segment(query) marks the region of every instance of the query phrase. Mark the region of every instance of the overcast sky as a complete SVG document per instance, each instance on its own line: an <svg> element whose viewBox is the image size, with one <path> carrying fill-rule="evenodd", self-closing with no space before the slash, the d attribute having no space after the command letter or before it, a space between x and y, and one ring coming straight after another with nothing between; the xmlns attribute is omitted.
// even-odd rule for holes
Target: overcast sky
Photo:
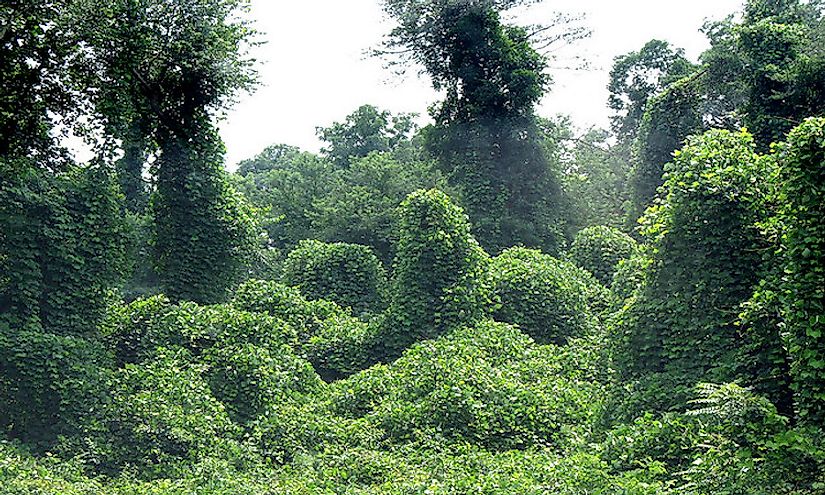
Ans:
<svg viewBox="0 0 825 495"><path fill-rule="evenodd" d="M393 25L384 17L379 0L303 0L296 2L277 0L253 0L250 15L267 43L253 52L259 61L261 87L252 95L243 95L222 124L222 135L227 147L227 164L231 169L240 160L253 156L272 143L285 143L316 152L320 145L315 135L315 128L339 121L360 105L369 103L394 112L416 112L426 117L427 107L439 100L426 79L413 73L401 78L385 69L382 61L365 55L364 51L376 46ZM614 57L639 48L651 38L663 39L683 48L692 60L707 47L707 41L698 30L706 19L720 19L741 8L741 0L694 0L690 2L665 0L546 0L519 17L525 23L539 23L551 19L554 11L583 12L593 36L566 50L566 56L585 56L592 68L588 70L553 70L554 84L537 111L541 115L569 114L578 127L607 126L609 114L606 106L608 73ZM553 65L567 65L563 59Z"/></svg>

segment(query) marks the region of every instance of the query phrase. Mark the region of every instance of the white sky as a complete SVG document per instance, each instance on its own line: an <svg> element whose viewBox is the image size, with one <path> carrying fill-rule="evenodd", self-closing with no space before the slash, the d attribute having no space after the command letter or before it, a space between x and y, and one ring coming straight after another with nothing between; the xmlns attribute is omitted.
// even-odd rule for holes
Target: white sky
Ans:
<svg viewBox="0 0 825 495"><path fill-rule="evenodd" d="M393 25L383 14L379 0L301 0L297 2L278 0L252 0L251 15L267 43L253 52L259 60L261 87L252 95L243 95L221 125L222 135L227 147L227 165L233 169L238 161L253 156L272 143L285 143L316 152L320 146L314 128L339 121L363 103L396 112L417 112L426 118L427 107L440 99L431 89L427 80L412 73L402 78L385 69L381 60L368 57L363 52L377 45ZM720 19L740 8L743 0L694 0L690 2L667 0L545 0L519 19L524 23L540 23L551 18L554 11L585 13L592 36L567 49L567 53L585 56L593 68L585 71L558 70L552 72L554 85L539 107L539 115L569 114L578 127L607 126L609 114L606 106L608 74L614 57L639 48L651 38L664 39L684 49L692 60L707 47L707 41L698 30L706 19Z"/></svg>

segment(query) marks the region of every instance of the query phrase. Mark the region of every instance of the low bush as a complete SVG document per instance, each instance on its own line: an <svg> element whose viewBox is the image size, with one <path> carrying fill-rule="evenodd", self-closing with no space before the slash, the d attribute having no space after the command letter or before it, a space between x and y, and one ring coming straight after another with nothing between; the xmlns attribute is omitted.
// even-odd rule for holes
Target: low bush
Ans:
<svg viewBox="0 0 825 495"><path fill-rule="evenodd" d="M303 240L287 256L283 268L283 280L288 285L298 287L303 295L311 300L322 299L333 301L344 307L350 307L355 314L374 313L379 312L386 306L387 290L387 281L385 272L381 263L369 247L355 244L339 243L326 243L315 240Z"/></svg>
<svg viewBox="0 0 825 495"><path fill-rule="evenodd" d="M234 307L247 311L257 313L264 313L287 322L297 333L299 342L305 342L320 331L322 323L330 317L350 314L334 302L323 300L307 301L297 288L287 286L277 282L257 280L251 280L244 283L236 290L234 298L231 303Z"/></svg>
<svg viewBox="0 0 825 495"><path fill-rule="evenodd" d="M108 373L114 366L113 359L100 344L82 337L57 335L38 331L13 331L0 322L0 402L2 406L0 417L0 429L5 430L12 436L44 448L51 446L62 435L81 435L89 424L90 417L105 407Z"/></svg>
<svg viewBox="0 0 825 495"><path fill-rule="evenodd" d="M307 394L318 392L322 387L322 383L310 364L294 355L291 348L285 345L262 347L247 343L213 347L204 354L203 361L206 365L205 378L214 396L223 403L233 420L240 423L247 423L283 402L301 402Z"/></svg>
<svg viewBox="0 0 825 495"><path fill-rule="evenodd" d="M389 366L380 366L352 376L333 387L331 408L348 417L366 416L384 431L393 442L400 443L430 439L443 439L449 442L466 442L495 449L526 448L532 446L558 445L573 425L588 422L597 398L594 387L576 376L576 371L566 368L563 356L553 348L534 347L531 339L514 327L496 322L484 322L459 329L441 338L416 344Z"/></svg>
<svg viewBox="0 0 825 495"><path fill-rule="evenodd" d="M606 226L592 226L581 230L575 236L569 254L571 260L577 265L589 271L604 285L610 286L619 261L629 258L637 248L637 243L633 238L617 229Z"/></svg>
<svg viewBox="0 0 825 495"><path fill-rule="evenodd" d="M183 346L195 353L199 353L215 345L228 345L250 343L262 346L297 345L298 335L294 328L282 320L263 313L255 313L238 309L230 305L201 306L195 303L185 302L175 305L160 294L147 299L139 299L131 303L114 307L102 328L105 340L114 352L120 365L140 362L153 356L158 348Z"/></svg>
<svg viewBox="0 0 825 495"><path fill-rule="evenodd" d="M377 361L376 350L378 348L383 319L377 318L367 323L344 314L339 314L322 321L318 332L307 341L301 348L303 354L313 365L319 374L324 380L329 381L340 379L367 368Z"/></svg>
<svg viewBox="0 0 825 495"><path fill-rule="evenodd" d="M192 363L190 354L183 349L173 350L161 349L156 358L139 364L129 364L116 372L113 378L111 402L103 416L103 423L108 432L103 440L105 452L101 468L108 471L117 471L132 465L149 477L162 476L171 472L179 461L192 462L200 457L214 452L221 440L233 437L237 433L223 404L213 396L208 385L201 376L202 368Z"/></svg>
<svg viewBox="0 0 825 495"><path fill-rule="evenodd" d="M587 332L589 321L588 294L603 287L593 278L589 284L576 274L576 267L535 250L523 248L512 248L505 251L493 260L489 272L493 293L497 303L493 316L498 320L517 325L539 343L564 343L569 337L582 335Z"/></svg>

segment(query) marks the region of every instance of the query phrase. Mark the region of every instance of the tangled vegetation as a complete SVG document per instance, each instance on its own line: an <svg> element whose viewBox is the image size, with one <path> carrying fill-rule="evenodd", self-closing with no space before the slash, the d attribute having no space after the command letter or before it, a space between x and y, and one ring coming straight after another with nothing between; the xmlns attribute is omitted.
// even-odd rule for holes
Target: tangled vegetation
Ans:
<svg viewBox="0 0 825 495"><path fill-rule="evenodd" d="M543 43L580 38L584 34L561 16L555 26L511 26L508 9L527 6L527 0L385 0L385 11L398 22L384 46L422 65L445 100L432 107L433 124L418 130L412 116L366 106L316 132L326 145L316 154L277 144L226 173L215 120L238 92L254 86L254 67L244 47L255 43L242 0L14 0L0 5L0 348L0 495L382 494L821 495L825 490L825 135L822 2L748 0L741 15L704 26L712 46L695 62L661 39L616 59L610 78L613 129L577 135L566 119L540 119L535 108L551 81ZM58 137L64 130L89 139L96 158L81 164Z"/></svg>

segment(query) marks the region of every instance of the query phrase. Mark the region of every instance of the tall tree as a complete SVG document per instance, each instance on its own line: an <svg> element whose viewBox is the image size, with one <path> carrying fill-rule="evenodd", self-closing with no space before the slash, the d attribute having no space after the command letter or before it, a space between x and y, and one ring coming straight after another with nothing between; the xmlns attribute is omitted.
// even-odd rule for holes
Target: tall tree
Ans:
<svg viewBox="0 0 825 495"><path fill-rule="evenodd" d="M328 144L322 149L322 153L338 167L347 167L351 160L365 157L373 151L384 152L391 151L404 141L409 139L411 133L415 130L414 115L402 113L393 116L389 111L383 111L371 105L363 105L346 117L345 122L336 122L328 127L318 127L317 132L318 136Z"/></svg>
<svg viewBox="0 0 825 495"><path fill-rule="evenodd" d="M13 330L46 330L62 334L85 334L93 332L106 302L106 292L118 281L122 249L122 225L117 214L120 197L109 170L100 164L81 166L74 163L69 152L60 143L61 129L81 129L78 117L88 109L86 96L75 89L80 75L87 68L88 54L81 49L76 24L69 14L73 3L68 0L5 1L0 8L0 83L3 89L0 101L0 266L0 320L10 324Z"/></svg>
<svg viewBox="0 0 825 495"><path fill-rule="evenodd" d="M154 244L155 261L164 289L173 298L209 302L220 300L243 266L243 257L253 246L253 224L240 196L230 186L223 170L223 145L217 133L214 121L236 93L253 85L255 75L245 51L254 32L236 15L247 6L246 0L119 0L115 1L83 0L82 16L96 20L86 34L99 65L101 93L96 108L110 123L133 125L139 115L150 115L147 125L138 127L144 139L151 139L159 152L153 167L157 188L151 203L155 229Z"/></svg>
<svg viewBox="0 0 825 495"><path fill-rule="evenodd" d="M474 231L482 244L494 252L514 244L522 243L555 252L564 241L561 189L543 154L533 109L550 82L545 70L548 62L532 45L527 29L503 24L501 11L525 3L519 0L467 2L452 0L386 0L384 9L400 23L389 35L385 50L406 53L411 60L422 65L431 78L435 89L446 91L446 99L431 111L436 124L427 130L427 143L450 182L457 190L474 226Z"/></svg>
<svg viewBox="0 0 825 495"><path fill-rule="evenodd" d="M633 147L631 157L633 166L629 182L630 188L630 206L628 212L629 225L634 225L646 208L652 204L658 188L663 184L666 164L672 161L674 151L681 147L689 135L701 132L704 128L702 72L673 83L661 93L651 98L648 102Z"/></svg>
<svg viewBox="0 0 825 495"><path fill-rule="evenodd" d="M744 20L738 31L738 46L746 68L742 75L747 98L743 111L745 124L754 132L761 149L766 150L772 142L780 142L791 129L806 117L825 114L825 57L812 51L811 43L818 43L811 35L816 25L821 23L822 11L816 12L814 5L794 0L773 1L753 0L746 5Z"/></svg>
<svg viewBox="0 0 825 495"><path fill-rule="evenodd" d="M662 91L670 84L694 71L695 67L685 56L683 49L672 47L668 42L654 39L647 43L640 49L615 58L610 74L608 107L616 113L611 118L613 132L621 141L629 143L635 139L642 121L648 100Z"/></svg>
<svg viewBox="0 0 825 495"><path fill-rule="evenodd" d="M66 13L70 2L66 0L9 0L0 4L0 87L4 88L0 94L0 159L25 161L41 167L54 169L68 162L68 153L55 142L57 124L66 122L82 104L72 86L70 75L82 64L83 58L71 25L66 22Z"/></svg>

